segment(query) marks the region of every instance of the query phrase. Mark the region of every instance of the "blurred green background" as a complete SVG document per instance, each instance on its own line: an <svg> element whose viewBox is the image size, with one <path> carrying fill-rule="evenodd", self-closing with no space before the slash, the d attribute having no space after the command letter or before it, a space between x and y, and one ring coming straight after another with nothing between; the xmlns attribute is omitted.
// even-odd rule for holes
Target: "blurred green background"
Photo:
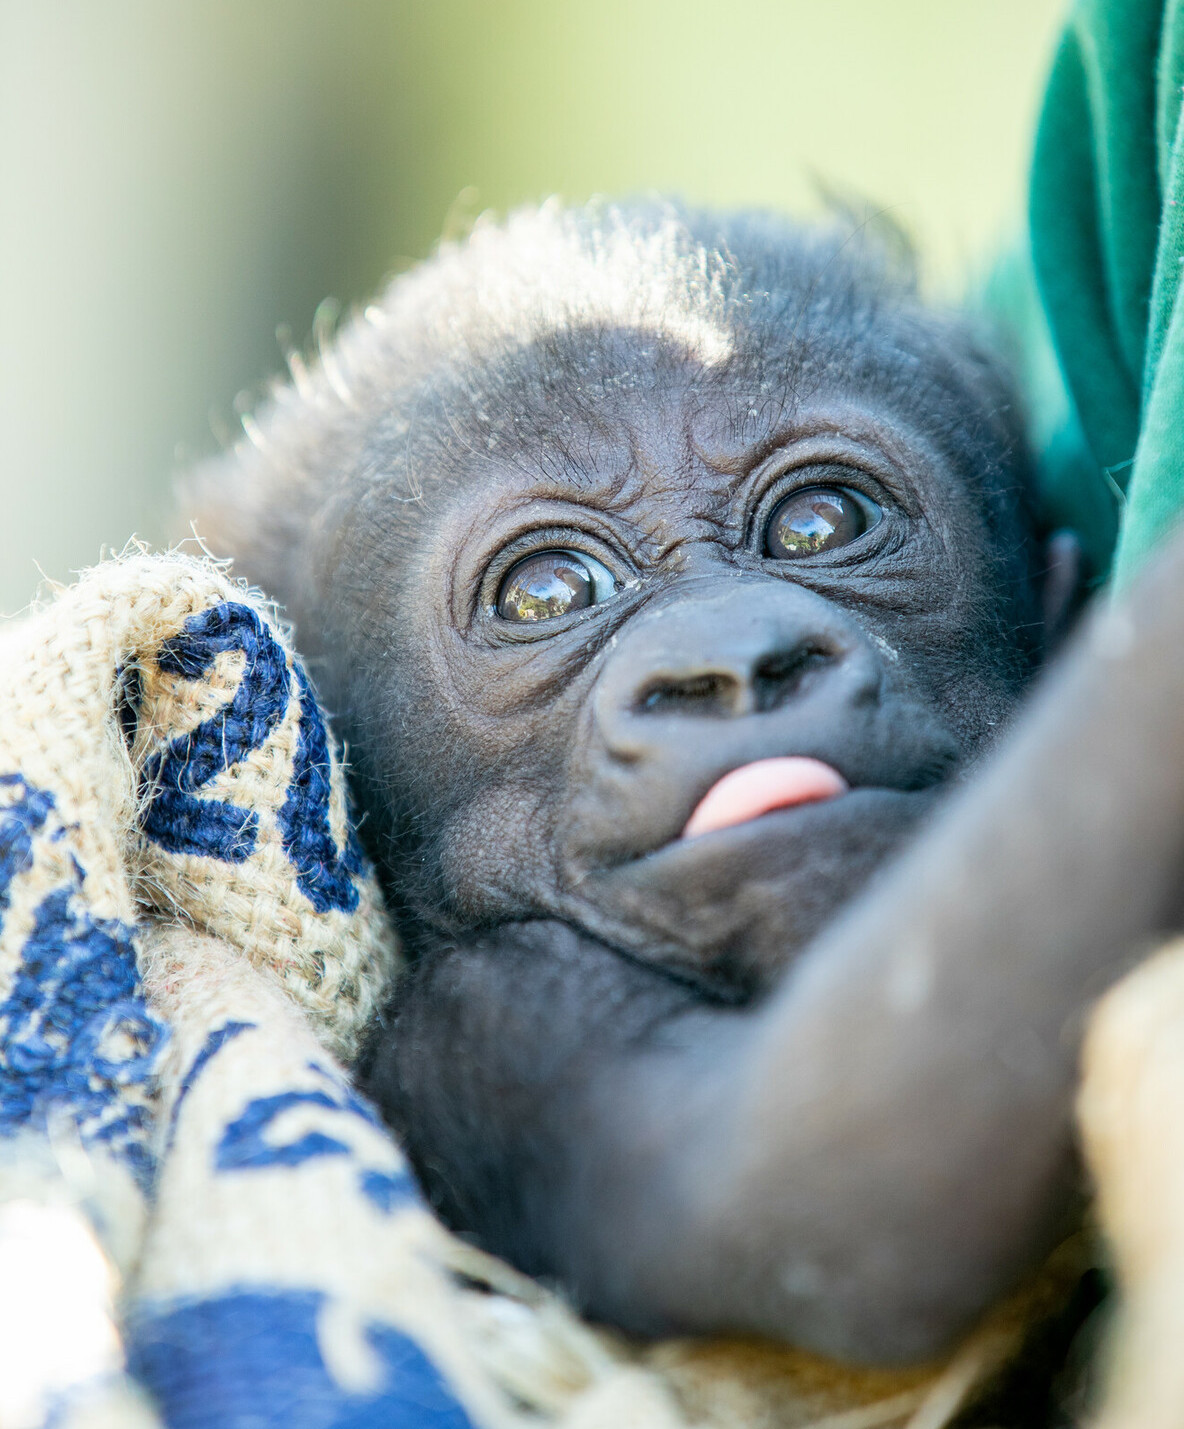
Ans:
<svg viewBox="0 0 1184 1429"><path fill-rule="evenodd" d="M715 204L755 204L810 212L821 185L889 209L916 236L933 283L952 288L1018 224L1034 112L1063 6L1054 0L732 0L728 4L670 0L431 0L0 0L0 611L19 609L44 573L59 579L135 534L159 540L167 528L171 483L179 467L230 438L237 399L281 366L275 329L285 323L302 344L323 297L354 303L472 213L546 196L660 191Z"/></svg>

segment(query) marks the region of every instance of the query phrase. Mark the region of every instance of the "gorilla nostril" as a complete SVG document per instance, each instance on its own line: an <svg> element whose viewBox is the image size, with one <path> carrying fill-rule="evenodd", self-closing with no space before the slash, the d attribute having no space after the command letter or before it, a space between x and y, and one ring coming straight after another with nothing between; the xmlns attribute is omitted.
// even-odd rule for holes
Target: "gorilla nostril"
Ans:
<svg viewBox="0 0 1184 1429"><path fill-rule="evenodd" d="M837 652L820 642L811 642L800 646L792 651L782 652L766 657L755 666L752 675L755 708L759 713L774 709L797 693L806 679L821 667L829 664L837 658Z"/></svg>
<svg viewBox="0 0 1184 1429"><path fill-rule="evenodd" d="M710 671L682 676L666 675L654 677L642 685L633 703L634 712L670 715L681 714L703 717L727 717L752 712L761 713L774 710L797 695L813 673L838 661L842 653L824 640L808 640L790 649L763 656L745 672Z"/></svg>
<svg viewBox="0 0 1184 1429"><path fill-rule="evenodd" d="M741 685L733 676L721 673L708 673L684 678L656 679L645 685L639 693L635 702L635 709L641 713L712 715L727 715L733 713L741 692Z"/></svg>

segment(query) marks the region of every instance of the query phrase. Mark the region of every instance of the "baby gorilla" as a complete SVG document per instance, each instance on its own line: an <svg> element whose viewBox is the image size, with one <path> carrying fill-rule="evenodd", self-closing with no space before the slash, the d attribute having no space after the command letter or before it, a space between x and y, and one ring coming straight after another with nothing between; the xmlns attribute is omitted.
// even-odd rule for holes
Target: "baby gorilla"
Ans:
<svg viewBox="0 0 1184 1429"><path fill-rule="evenodd" d="M979 758L1011 714L1072 598L1072 542L1039 547L1016 408L1003 377L959 324L921 309L906 276L871 241L757 217L548 207L478 231L403 278L265 406L246 447L202 478L199 529L287 607L350 749L368 838L413 965L375 1039L366 1077L445 1221L534 1274L560 1282L587 1312L641 1332L758 1331L829 1352L888 1360L935 1352L1035 1261L1064 1227L1075 1183L1070 1114L1080 1012L1136 938L1174 921L1184 779L1161 700L1183 709L1178 599L1094 636L988 761Z"/></svg>

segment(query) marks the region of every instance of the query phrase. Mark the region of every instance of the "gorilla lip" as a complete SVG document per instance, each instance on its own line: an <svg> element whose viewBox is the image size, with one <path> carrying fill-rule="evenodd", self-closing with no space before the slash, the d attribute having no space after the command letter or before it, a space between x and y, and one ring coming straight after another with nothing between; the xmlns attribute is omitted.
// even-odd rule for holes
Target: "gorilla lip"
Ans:
<svg viewBox="0 0 1184 1429"><path fill-rule="evenodd" d="M819 760L802 756L785 756L758 760L733 769L712 786L696 807L681 834L684 839L740 825L773 811L832 799L849 791L847 781L835 769Z"/></svg>

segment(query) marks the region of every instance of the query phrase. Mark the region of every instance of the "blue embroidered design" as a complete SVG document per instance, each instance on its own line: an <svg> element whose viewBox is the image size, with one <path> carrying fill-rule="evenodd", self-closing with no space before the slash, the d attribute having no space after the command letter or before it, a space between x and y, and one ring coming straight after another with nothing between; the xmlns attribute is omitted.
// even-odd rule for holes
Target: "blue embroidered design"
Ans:
<svg viewBox="0 0 1184 1429"><path fill-rule="evenodd" d="M210 1033L205 1043L195 1058L179 1088L174 1110L178 1108L192 1088L203 1069L218 1051L228 1042L243 1032L255 1029L256 1024L230 1020Z"/></svg>
<svg viewBox="0 0 1184 1429"><path fill-rule="evenodd" d="M142 1314L132 1329L129 1345L130 1368L155 1398L170 1429L352 1429L471 1429L471 1421L452 1395L440 1373L412 1340L390 1326L373 1321L365 1327L366 1340L384 1369L384 1384L372 1395L351 1393L337 1383L321 1356L316 1321L326 1297L318 1291L273 1291L238 1289L215 1299L188 1302L152 1316Z"/></svg>
<svg viewBox="0 0 1184 1429"><path fill-rule="evenodd" d="M230 1020L210 1033L180 1085L172 1108L167 1142L170 1148L174 1139L181 1108L204 1068L223 1046L244 1031L254 1030L256 1024Z"/></svg>
<svg viewBox="0 0 1184 1429"><path fill-rule="evenodd" d="M282 720L290 694L286 654L255 611L240 603L224 602L187 620L183 633L163 645L156 660L161 670L195 680L205 675L221 651L243 651L246 663L237 690L229 703L190 733L179 736L145 762L141 785L151 800L143 821L144 834L172 853L206 855L234 863L245 861L256 848L259 815L224 801L196 798L195 793L260 747Z"/></svg>
<svg viewBox="0 0 1184 1429"><path fill-rule="evenodd" d="M349 1083L318 1061L311 1060L306 1063L307 1068L322 1079L330 1087L336 1098L335 1104L342 1110L351 1112L372 1126L384 1130L384 1123L372 1104L357 1092Z"/></svg>
<svg viewBox="0 0 1184 1429"><path fill-rule="evenodd" d="M297 664L296 677L300 693L301 711L292 779L278 818L285 851L296 873L297 885L320 914L334 908L351 914L358 906L359 896L354 880L363 868L363 854L350 820L344 849L339 855L330 830L330 761L325 723L306 672Z"/></svg>
<svg viewBox="0 0 1184 1429"><path fill-rule="evenodd" d="M417 1186L408 1172L404 1171L393 1174L372 1169L363 1171L358 1178L359 1189L380 1212L388 1214L400 1206L419 1203L419 1194Z"/></svg>
<svg viewBox="0 0 1184 1429"><path fill-rule="evenodd" d="M9 1132L28 1123L35 1113L54 1107L67 1111L76 1122L84 1141L106 1144L146 1184L153 1168L145 1142L147 1111L141 1103L124 1101L119 1089L149 1082L166 1035L162 1025L149 1013L138 984L133 928L116 920L93 918L80 897L84 874L75 862L72 882L53 890L39 904L7 997L0 1004L0 1132ZM6 906L12 878L32 865L31 835L43 829L53 808L52 795L5 775L4 784L21 786L21 799L0 813L0 886Z"/></svg>
<svg viewBox="0 0 1184 1429"><path fill-rule="evenodd" d="M170 852L205 856L241 864L256 850L259 828L257 812L228 802L197 796L212 780L260 748L283 720L292 691L285 652L256 611L236 602L223 602L188 620L182 633L162 646L157 658L160 670L194 680L205 677L219 652L240 650L246 659L239 685L229 703L187 735L179 736L145 762L141 784L150 801L142 824L145 835ZM337 848L330 829L331 764L326 726L308 676L297 661L294 676L301 701L296 750L286 798L277 816L283 846L299 887L317 912L356 910L360 898L355 881L365 865L360 843L350 823L342 850Z"/></svg>
<svg viewBox="0 0 1184 1429"><path fill-rule="evenodd" d="M238 1171L280 1166L296 1166L325 1157L357 1155L354 1148L345 1141L322 1130L312 1129L286 1144L267 1140L267 1133L278 1118L295 1107L306 1106L358 1118L371 1127L383 1128L382 1122L368 1102L320 1063L310 1060L307 1067L323 1079L330 1090L291 1090L251 1100L236 1119L227 1125L215 1151L215 1166L218 1171ZM361 1167L357 1174L358 1189L376 1209L385 1214L420 1199L416 1184L405 1169L394 1170Z"/></svg>
<svg viewBox="0 0 1184 1429"><path fill-rule="evenodd" d="M11 880L32 866L32 838L44 825L55 804L51 793L33 788L17 773L0 774L0 789L14 789L17 794L15 801L6 807L0 807L0 915L9 908Z"/></svg>
<svg viewBox="0 0 1184 1429"><path fill-rule="evenodd" d="M338 1111L343 1109L327 1093L315 1090L301 1091L293 1090L252 1100L241 1115L227 1126L217 1148L215 1164L220 1171L257 1168L280 1165L293 1166L326 1156L348 1155L351 1149L348 1144L315 1130L308 1132L287 1145L276 1145L264 1140L264 1134L274 1120L293 1107L303 1105Z"/></svg>

